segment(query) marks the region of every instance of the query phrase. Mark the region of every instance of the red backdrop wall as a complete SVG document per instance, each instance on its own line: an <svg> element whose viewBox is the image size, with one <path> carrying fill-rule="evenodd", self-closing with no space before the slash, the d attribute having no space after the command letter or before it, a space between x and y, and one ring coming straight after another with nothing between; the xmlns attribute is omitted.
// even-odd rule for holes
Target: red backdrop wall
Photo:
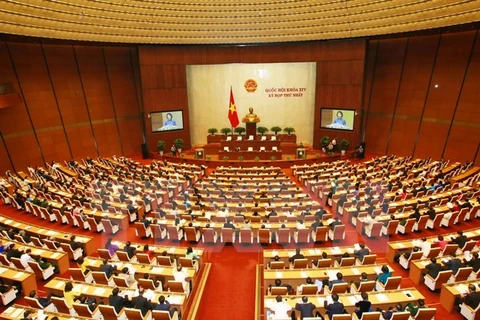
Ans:
<svg viewBox="0 0 480 320"><path fill-rule="evenodd" d="M252 63L299 62L317 62L316 102L313 144L318 150L320 138L325 134L331 137L346 138L353 143L357 142L360 125L358 121L354 132L346 132L320 129L320 108L324 106L355 109L358 113L361 109L363 78L363 71L365 55L365 40L354 40L352 41L338 41L256 46L140 46L139 51L145 110L145 115L151 112L178 109L184 110L184 117L185 129L180 131L157 133L151 133L151 125L149 120L145 119L149 151L155 151L157 140L165 140L168 146L177 138L182 138L185 142L185 149L190 148L190 138L189 127L195 124L195 119L190 119L188 113L186 74L186 66L192 64ZM228 122L225 112L225 122Z"/></svg>

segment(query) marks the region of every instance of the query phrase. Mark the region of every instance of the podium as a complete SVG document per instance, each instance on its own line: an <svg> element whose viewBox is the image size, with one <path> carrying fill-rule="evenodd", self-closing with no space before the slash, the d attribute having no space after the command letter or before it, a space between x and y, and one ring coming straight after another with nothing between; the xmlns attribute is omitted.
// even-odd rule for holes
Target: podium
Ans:
<svg viewBox="0 0 480 320"><path fill-rule="evenodd" d="M256 131L256 122L246 122L246 133L247 137L252 135L252 136L256 137L257 132Z"/></svg>
<svg viewBox="0 0 480 320"><path fill-rule="evenodd" d="M298 148L296 151L296 159L305 159L306 157L306 150L303 148Z"/></svg>
<svg viewBox="0 0 480 320"><path fill-rule="evenodd" d="M195 150L195 158L200 159L205 159L205 155L204 150L203 148L200 148Z"/></svg>

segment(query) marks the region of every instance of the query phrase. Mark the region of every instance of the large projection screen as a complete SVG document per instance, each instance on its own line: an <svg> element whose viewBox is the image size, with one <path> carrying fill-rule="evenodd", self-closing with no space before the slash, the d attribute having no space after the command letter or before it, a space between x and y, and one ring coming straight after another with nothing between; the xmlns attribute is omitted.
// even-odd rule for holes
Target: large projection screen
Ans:
<svg viewBox="0 0 480 320"><path fill-rule="evenodd" d="M228 113L230 94L230 88L232 88L241 127L246 125L240 121L247 114L250 107L254 107L254 113L261 119L257 126L263 126L269 129L273 126L292 127L296 130L297 142L311 145L313 140L315 96L316 63L312 62L304 63L233 64L211 65L187 65L187 83L191 140L193 146L207 143L208 129L213 127L219 129L226 127L231 127L228 118ZM250 79L254 80L257 86L255 91L247 91L244 84Z"/></svg>

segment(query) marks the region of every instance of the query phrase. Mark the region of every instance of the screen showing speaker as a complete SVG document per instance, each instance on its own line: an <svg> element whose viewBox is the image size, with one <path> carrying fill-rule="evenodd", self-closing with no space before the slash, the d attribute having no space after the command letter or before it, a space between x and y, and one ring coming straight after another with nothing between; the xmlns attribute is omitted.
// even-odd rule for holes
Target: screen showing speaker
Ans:
<svg viewBox="0 0 480 320"><path fill-rule="evenodd" d="M321 108L321 128L341 130L353 131L354 127L355 114L355 110L347 109Z"/></svg>
<svg viewBox="0 0 480 320"><path fill-rule="evenodd" d="M162 132L169 131L180 130L184 129L183 116L183 111L179 110L175 111L176 110L172 111L154 112L150 113L151 124L152 128L152 132Z"/></svg>

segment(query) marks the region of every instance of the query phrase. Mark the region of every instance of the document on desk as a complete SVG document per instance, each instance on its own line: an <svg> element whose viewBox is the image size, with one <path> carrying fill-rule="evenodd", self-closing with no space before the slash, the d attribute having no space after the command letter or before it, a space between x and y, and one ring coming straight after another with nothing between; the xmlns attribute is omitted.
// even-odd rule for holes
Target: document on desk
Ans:
<svg viewBox="0 0 480 320"><path fill-rule="evenodd" d="M152 273L159 274L163 273L164 269L165 268L157 267L153 267L152 269Z"/></svg>
<svg viewBox="0 0 480 320"><path fill-rule="evenodd" d="M324 298L322 297L318 297L317 300L318 304L316 305L319 306L323 307L324 305Z"/></svg>
<svg viewBox="0 0 480 320"><path fill-rule="evenodd" d="M399 248L405 248L405 245L404 244L400 242L401 243L396 243L396 247Z"/></svg>
<svg viewBox="0 0 480 320"><path fill-rule="evenodd" d="M457 284L456 286L455 284L455 289L460 292L463 293L468 293L468 286L464 284Z"/></svg>
<svg viewBox="0 0 480 320"><path fill-rule="evenodd" d="M352 305L354 305L360 300L357 300L356 296L348 296L348 299Z"/></svg>
<svg viewBox="0 0 480 320"><path fill-rule="evenodd" d="M24 273L23 272L20 272L16 273L13 277L13 278L18 279L23 277L24 275Z"/></svg>
<svg viewBox="0 0 480 320"><path fill-rule="evenodd" d="M96 288L93 293L95 295L99 296L103 296L103 295L106 291L106 289L102 288Z"/></svg>
<svg viewBox="0 0 480 320"><path fill-rule="evenodd" d="M58 258L61 254L57 252L55 253L53 253L50 258L54 259Z"/></svg>
<svg viewBox="0 0 480 320"><path fill-rule="evenodd" d="M64 287L65 285L66 284L62 281L60 281L54 286L56 289L60 289Z"/></svg>
<svg viewBox="0 0 480 320"><path fill-rule="evenodd" d="M183 297L179 295L175 295L177 296L172 296L167 299L170 304L175 304L180 305L182 303Z"/></svg>
<svg viewBox="0 0 480 320"><path fill-rule="evenodd" d="M2 274L9 269L2 267L0 267L0 274Z"/></svg>
<svg viewBox="0 0 480 320"><path fill-rule="evenodd" d="M301 277L306 279L307 277L308 279L308 273L304 271L300 272Z"/></svg>
<svg viewBox="0 0 480 320"><path fill-rule="evenodd" d="M328 269L327 274L329 278L329 280L336 280L337 278L337 272L334 270L329 270Z"/></svg>
<svg viewBox="0 0 480 320"><path fill-rule="evenodd" d="M362 273L358 270L360 269L354 268L351 269L351 270L353 274L358 275L359 275Z"/></svg>
<svg viewBox="0 0 480 320"><path fill-rule="evenodd" d="M332 304L334 303L331 295L327 295L326 298L327 304Z"/></svg>
<svg viewBox="0 0 480 320"><path fill-rule="evenodd" d="M338 247L333 247L331 250L333 254L341 254L342 252L340 248Z"/></svg>
<svg viewBox="0 0 480 320"><path fill-rule="evenodd" d="M377 294L376 296L379 302L388 302L389 300L388 296L382 293L383 294Z"/></svg>
<svg viewBox="0 0 480 320"><path fill-rule="evenodd" d="M280 278L278 279L283 278L283 273L281 272L275 272L276 278Z"/></svg>

